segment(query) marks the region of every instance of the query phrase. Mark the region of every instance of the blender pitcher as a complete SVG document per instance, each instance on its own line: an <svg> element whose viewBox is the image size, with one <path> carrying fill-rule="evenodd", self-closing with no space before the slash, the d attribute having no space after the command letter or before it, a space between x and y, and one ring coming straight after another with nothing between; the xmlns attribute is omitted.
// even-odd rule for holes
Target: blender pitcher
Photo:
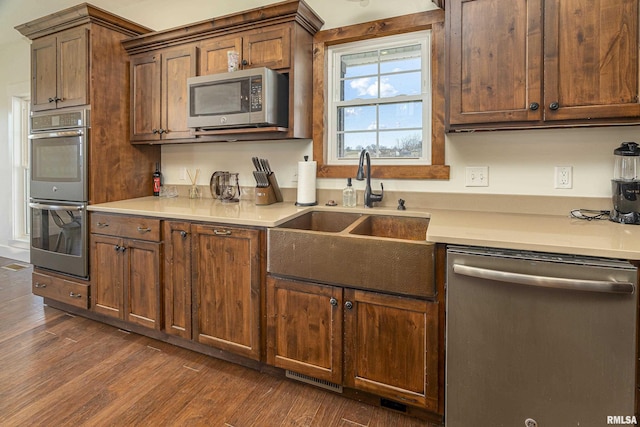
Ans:
<svg viewBox="0 0 640 427"><path fill-rule="evenodd" d="M628 224L640 224L640 180L638 176L640 172L640 148L636 142L623 142L620 146L614 150L615 161L614 170L614 176L612 180L612 199L613 207L610 217L612 221Z"/></svg>

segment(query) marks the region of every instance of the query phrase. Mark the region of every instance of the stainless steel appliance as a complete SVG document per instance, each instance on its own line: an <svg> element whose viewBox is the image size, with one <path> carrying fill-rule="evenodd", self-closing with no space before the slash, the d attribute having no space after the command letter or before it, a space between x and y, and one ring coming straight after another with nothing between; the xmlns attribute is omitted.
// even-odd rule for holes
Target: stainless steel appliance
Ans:
<svg viewBox="0 0 640 427"><path fill-rule="evenodd" d="M640 149L637 143L633 142L625 142L619 147L614 150L615 161L614 170L614 176L612 180L612 200L613 208L610 216L612 221L630 224L640 224L640 179L638 175L640 172Z"/></svg>
<svg viewBox="0 0 640 427"><path fill-rule="evenodd" d="M446 377L445 421L447 427L490 426L516 427L597 426L607 425L612 417L633 417L635 409L637 303L637 269L628 262L615 260L467 247L450 247L447 254Z"/></svg>
<svg viewBox="0 0 640 427"><path fill-rule="evenodd" d="M236 127L254 127L269 126L288 127L288 80L286 76L275 71L264 67L224 73L187 78L188 89L187 98L188 102L187 121L188 126L192 128L210 129Z"/></svg>
<svg viewBox="0 0 640 427"><path fill-rule="evenodd" d="M87 108L61 111L33 113L31 120L30 148L32 162L31 185L31 263L36 266L81 277L88 277L88 231L86 225L86 206L88 202L87 161L87 148L89 143L90 121L90 112Z"/></svg>

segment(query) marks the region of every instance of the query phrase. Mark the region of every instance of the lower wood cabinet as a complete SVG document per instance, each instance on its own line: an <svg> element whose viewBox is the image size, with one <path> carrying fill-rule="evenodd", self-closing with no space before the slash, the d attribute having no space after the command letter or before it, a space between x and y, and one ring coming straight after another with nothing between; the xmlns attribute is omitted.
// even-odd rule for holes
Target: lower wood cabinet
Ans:
<svg viewBox="0 0 640 427"><path fill-rule="evenodd" d="M223 350L255 360L260 360L260 312L261 256L260 251L261 231L257 229L175 221L164 221L163 236L165 243L164 270L164 332L193 340L202 344Z"/></svg>
<svg viewBox="0 0 640 427"><path fill-rule="evenodd" d="M95 312L122 319L128 322L155 329L160 329L162 316L160 287L161 277L161 263L160 220L141 217L132 217L115 215L91 214L90 252L92 292L92 308Z"/></svg>
<svg viewBox="0 0 640 427"><path fill-rule="evenodd" d="M437 411L438 407L438 304L435 302L305 282L268 276L267 281L267 362L277 367L294 371L316 378L362 390L406 404Z"/></svg>
<svg viewBox="0 0 640 427"><path fill-rule="evenodd" d="M32 274L32 293L40 296L85 309L89 308L89 291L90 287L88 282L84 280L65 277L46 271L35 271Z"/></svg>

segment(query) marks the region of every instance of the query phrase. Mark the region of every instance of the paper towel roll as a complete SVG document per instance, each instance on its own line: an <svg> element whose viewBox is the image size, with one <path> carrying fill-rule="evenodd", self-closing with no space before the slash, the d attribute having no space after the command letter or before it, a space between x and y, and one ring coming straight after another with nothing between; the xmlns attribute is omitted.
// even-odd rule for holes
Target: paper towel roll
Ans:
<svg viewBox="0 0 640 427"><path fill-rule="evenodd" d="M316 179L317 161L302 161L298 163L298 177L297 198L296 205L301 206L310 206L317 205L316 190Z"/></svg>

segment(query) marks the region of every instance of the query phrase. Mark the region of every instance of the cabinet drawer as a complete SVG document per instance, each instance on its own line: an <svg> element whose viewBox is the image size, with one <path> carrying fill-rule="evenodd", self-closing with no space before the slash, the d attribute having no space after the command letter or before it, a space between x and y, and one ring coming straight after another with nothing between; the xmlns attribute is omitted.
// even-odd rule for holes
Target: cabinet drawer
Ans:
<svg viewBox="0 0 640 427"><path fill-rule="evenodd" d="M111 215L98 213L92 213L90 231L92 233L142 240L156 241L160 241L160 219L142 217L130 216Z"/></svg>
<svg viewBox="0 0 640 427"><path fill-rule="evenodd" d="M33 294L48 298L71 305L86 309L89 307L89 285L88 284L74 282L60 278L37 273L32 273L32 290Z"/></svg>

